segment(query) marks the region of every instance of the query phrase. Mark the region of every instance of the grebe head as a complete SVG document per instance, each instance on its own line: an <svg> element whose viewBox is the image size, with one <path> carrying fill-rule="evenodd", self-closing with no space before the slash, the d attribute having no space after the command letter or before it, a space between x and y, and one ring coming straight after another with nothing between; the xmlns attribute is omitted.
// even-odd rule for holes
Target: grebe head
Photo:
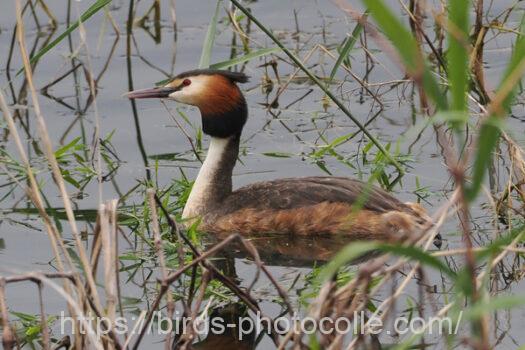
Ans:
<svg viewBox="0 0 525 350"><path fill-rule="evenodd" d="M242 73L219 70L201 69L186 72L179 74L163 86L129 92L127 97L131 99L146 98L163 98L198 107L201 113L203 132L214 137L224 138L240 134L247 118L247 108L245 99L236 83L246 83L249 77Z"/></svg>

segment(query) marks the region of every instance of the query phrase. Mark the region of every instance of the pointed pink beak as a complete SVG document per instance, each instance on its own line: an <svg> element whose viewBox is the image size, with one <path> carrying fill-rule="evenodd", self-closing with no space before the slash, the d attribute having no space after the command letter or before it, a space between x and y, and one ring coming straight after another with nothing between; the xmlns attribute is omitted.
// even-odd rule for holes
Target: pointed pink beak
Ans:
<svg viewBox="0 0 525 350"><path fill-rule="evenodd" d="M177 90L176 88L166 87L156 87L154 88L150 88L146 89L136 90L129 92L125 96L130 99L134 99L157 98L167 98L169 95Z"/></svg>

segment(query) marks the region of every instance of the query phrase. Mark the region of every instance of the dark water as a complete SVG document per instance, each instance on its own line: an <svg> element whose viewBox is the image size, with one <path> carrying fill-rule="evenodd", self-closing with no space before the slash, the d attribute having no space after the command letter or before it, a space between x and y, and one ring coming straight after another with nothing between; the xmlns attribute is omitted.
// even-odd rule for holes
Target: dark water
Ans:
<svg viewBox="0 0 525 350"><path fill-rule="evenodd" d="M120 162L112 181L103 182L103 196L99 199L97 181L92 181L83 192L83 199L74 200L78 209L95 209L100 201L121 197L146 177L143 150L160 189L181 176L180 168L190 180L195 177L199 166L187 139L168 114L164 105L157 101L137 101L138 120L134 119L130 102L121 95L128 91L131 80L134 89L148 87L172 74L197 68L207 27L214 10L215 1L177 1L176 6L177 30L175 34L167 0L161 3L160 40L154 40L155 27L148 21L149 34L144 28L134 27L131 62L131 76L128 71L126 52L126 21L128 14L128 2L115 0L109 10L119 30L120 36L115 34L106 16L99 12L85 24L89 60L84 46L78 53L80 61L91 66L95 75L103 73L98 82L97 107L102 138L114 131L111 141ZM243 135L241 162L234 171L234 185L239 186L257 181L282 177L326 174L312 159L311 154L331 140L358 130L334 105L323 106L323 94L304 80L295 80L278 100L279 107L270 114L263 105L273 100L277 87L267 95L260 86L265 72L264 59L256 59L246 65L245 70L252 80L243 86L250 108L250 117ZM353 114L364 123L377 114L369 129L385 144L389 142L403 154L410 154L408 173L393 190L401 200L416 201L416 182L430 194L423 203L432 214L445 201L453 186L446 169L432 129L428 128L418 137L416 129L422 118L413 112L419 102L411 85L402 83L395 88L374 84L402 79L403 74L385 53L375 49L370 41L375 65L369 66L363 50L355 49L352 58L352 71L360 78L366 77L383 106L366 94L358 83L339 70L332 89L348 103ZM265 0L250 4L251 10L302 58L317 44L333 49L355 25L331 1L299 1ZM54 270L49 242L37 217L10 213L11 208L25 208L21 191L17 189L1 202L0 251L0 270L3 275L35 270ZM89 93L84 73L78 68L76 82L72 73L48 90L55 100L39 94L39 101L55 147L81 136L86 144L91 144L96 123L95 107L91 105L79 118L77 111L85 108ZM322 160L323 165L332 175L368 178L373 166L352 158L366 146L360 135L336 149L352 167L327 154ZM64 41L37 63L34 72L36 88L42 88L71 69L68 41ZM487 42L485 58L486 78L489 87L496 87L511 49L511 35L499 35ZM0 14L0 85L12 103L5 70L15 23L14 2L3 2ZM22 284L8 288L7 299L12 310L33 313L37 311L36 288ZM282 284L288 286L300 275L307 275L309 268L291 266L292 260L277 254L268 263ZM229 59L232 51L232 30L221 20L211 62L218 62ZM511 328L501 344L509 347L523 341L524 311L518 310L505 316ZM39 31L32 20L26 15L26 45L40 48L49 34L48 27ZM328 76L334 61L318 49L306 64L320 76ZM509 121L511 134L524 146L525 114L522 103L513 108L515 117ZM188 115L191 125L179 118L185 130L194 138L199 125L198 110L166 102L175 116L178 108ZM456 220L453 216L441 230L448 248L462 245ZM481 204L472 212L482 241L491 228L491 214L481 209ZM282 308L265 297L276 294L263 279L256 286L257 293L268 301L262 303L267 313L276 315ZM44 191L52 206L62 206L49 173L38 176L45 183ZM249 281L256 270L250 260L236 259L235 265L238 276ZM61 4L49 3L59 22L58 33L66 27L67 9L65 0ZM272 47L271 41L252 26L250 46L254 48ZM47 313L58 313L65 307L61 298L47 290ZM21 76L14 77L22 62L16 49L9 70L17 92L22 82ZM36 126L30 105L26 150L36 158L29 141L36 136ZM284 55L279 53L278 70L283 82L294 70ZM134 283L123 285L123 295L132 298L143 298L141 288ZM73 19L91 4L85 1L71 2ZM156 171L152 156L177 153L177 160L160 160ZM491 3L490 14L497 14L507 8L509 1ZM7 136L1 145L12 155L16 154L12 140ZM121 205L141 204L143 197L130 195ZM150 3L142 0L136 8L137 16L145 12ZM80 40L78 31L72 34L73 51L77 49ZM512 285L513 292L523 293L523 282ZM272 347L269 339L263 339L260 349ZM43 27L47 21L45 15L38 9L39 18ZM516 28L517 18L512 17L506 25ZM288 157L271 157L271 153L285 153ZM313 93L293 104L311 89ZM407 294L416 293L416 288L407 288ZM268 66L269 77L275 78ZM64 221L66 238L68 229Z"/></svg>

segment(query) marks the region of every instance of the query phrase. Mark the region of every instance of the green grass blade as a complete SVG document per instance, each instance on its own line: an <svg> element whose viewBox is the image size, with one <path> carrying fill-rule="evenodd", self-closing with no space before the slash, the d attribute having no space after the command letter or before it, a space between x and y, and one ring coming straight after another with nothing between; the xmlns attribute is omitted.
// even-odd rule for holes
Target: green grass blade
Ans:
<svg viewBox="0 0 525 350"><path fill-rule="evenodd" d="M509 110L515 95L516 90L525 72L525 15L521 19L520 29L513 53L498 89L489 107L493 112L489 117L484 120L480 128L478 140L478 147L471 176L472 182L470 186L465 188L465 195L467 200L471 201L477 196L492 158L492 153L497 144L503 125L503 121L504 113Z"/></svg>
<svg viewBox="0 0 525 350"><path fill-rule="evenodd" d="M419 50L416 41L411 33L391 10L380 0L362 0L365 5L376 22L377 22L383 33L393 44L405 67L410 76L416 81L420 80L426 93L435 103L440 110L447 109L447 102L446 97L442 92L434 77L428 68L426 63Z"/></svg>
<svg viewBox="0 0 525 350"><path fill-rule="evenodd" d="M482 262L486 258L494 256L500 253L510 244L518 237L519 242L522 242L525 235L525 225L520 226L520 227L512 229L510 233L497 238L493 242L488 245L485 245L481 251L475 253L476 259L478 262Z"/></svg>
<svg viewBox="0 0 525 350"><path fill-rule="evenodd" d="M40 58L57 45L72 32L82 23L86 21L105 6L113 0L98 0L91 6L81 15L79 20L72 24L62 33L58 37L43 48L30 58L30 63L33 64L39 60ZM17 76L24 71L23 67L17 72Z"/></svg>
<svg viewBox="0 0 525 350"><path fill-rule="evenodd" d="M71 149L73 149L78 143L81 139L81 137L76 137L78 138L75 138L69 143L61 147L57 150L54 152L57 159L59 158Z"/></svg>
<svg viewBox="0 0 525 350"><path fill-rule="evenodd" d="M372 16L378 24L384 34L392 42L406 67L408 69L415 73L415 70L422 69L421 65L422 61L421 56L417 48L417 44L413 36L407 28L399 21L397 16L380 0L363 0L363 2L368 8Z"/></svg>
<svg viewBox="0 0 525 350"><path fill-rule="evenodd" d="M454 280L457 275L450 267L437 258L417 247L413 246L406 246L399 244L388 244L377 242L356 242L348 245L339 252L323 269L319 274L319 278L324 281L333 276L337 271L341 267L372 251L378 251L395 255L409 258L414 261L417 261L423 265L429 266L446 274Z"/></svg>
<svg viewBox="0 0 525 350"><path fill-rule="evenodd" d="M465 196L468 201L471 201L475 199L480 189L493 155L492 153L497 144L499 138L501 134L500 125L500 120L495 116L491 116L484 121L480 128L476 155L471 175L472 181L470 186L466 187L465 192Z"/></svg>
<svg viewBox="0 0 525 350"><path fill-rule="evenodd" d="M335 275L339 268L353 261L371 251L377 248L378 244L377 242L356 242L350 244L346 246L333 257L327 265L323 268L319 274L320 282L323 282Z"/></svg>
<svg viewBox="0 0 525 350"><path fill-rule="evenodd" d="M514 97L515 90L521 80L524 72L523 65L525 61L525 13L522 17L519 29L519 34L516 40L515 46L509 63L505 71L504 76L499 86L498 91L505 89L509 93L504 100L503 98L503 106L507 111ZM506 86L512 82L510 88Z"/></svg>
<svg viewBox="0 0 525 350"><path fill-rule="evenodd" d="M214 14L210 21L203 46L203 48L200 59L199 64L199 68L208 68L210 65L211 55L214 42L216 34L216 30L221 0L218 0L216 6Z"/></svg>
<svg viewBox="0 0 525 350"><path fill-rule="evenodd" d="M265 152L261 154L269 157L284 158L289 158L295 155L293 153L283 152Z"/></svg>
<svg viewBox="0 0 525 350"><path fill-rule="evenodd" d="M525 304L525 295L507 295L503 296L491 297L491 299L487 301L482 301L478 303L474 304L463 311L462 319L468 320L472 320L479 319L483 316L499 310L508 310Z"/></svg>
<svg viewBox="0 0 525 350"><path fill-rule="evenodd" d="M215 69L225 69L235 65L243 63L259 57L274 53L280 51L281 49L277 47L272 48L268 48L262 49L255 51L253 51L245 55L236 57L232 59L220 62L210 65L210 68Z"/></svg>
<svg viewBox="0 0 525 350"><path fill-rule="evenodd" d="M423 265L429 266L446 274L453 280L456 278L456 273L446 264L441 260L427 252L417 247L413 246L406 246L399 244L379 244L377 249L385 253L390 253L397 256L402 256L417 261Z"/></svg>
<svg viewBox="0 0 525 350"><path fill-rule="evenodd" d="M340 54L330 74L329 82L332 81L338 69L353 48L357 40L363 29L363 26L361 22L358 22L354 28L350 36L346 39L342 49L341 48ZM360 19L365 22L368 16L368 11L366 11Z"/></svg>
<svg viewBox="0 0 525 350"><path fill-rule="evenodd" d="M468 53L467 48L468 42L469 20L469 13L470 1L461 1L449 0L449 33L448 37L449 45L447 57L448 75L452 99L451 104L451 108L458 111L462 111L466 110L466 95L468 87Z"/></svg>

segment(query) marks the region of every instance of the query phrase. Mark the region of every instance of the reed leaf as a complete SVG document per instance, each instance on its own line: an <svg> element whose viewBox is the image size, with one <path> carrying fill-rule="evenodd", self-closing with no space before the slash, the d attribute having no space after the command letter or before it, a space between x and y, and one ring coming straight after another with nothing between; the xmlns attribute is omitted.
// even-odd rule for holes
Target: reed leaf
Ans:
<svg viewBox="0 0 525 350"><path fill-rule="evenodd" d="M451 97L451 109L459 111L466 111L466 95L468 88L468 45L469 15L470 1L457 1L451 0L449 3L449 13L448 36L449 46L447 56L448 78L450 85Z"/></svg>
<svg viewBox="0 0 525 350"><path fill-rule="evenodd" d="M245 55L236 57L232 59L220 62L210 65L210 68L215 69L225 69L235 65L243 63L259 57L278 52L282 49L275 47L273 48L266 48L254 51L251 52Z"/></svg>
<svg viewBox="0 0 525 350"><path fill-rule="evenodd" d="M215 39L220 6L221 0L218 0L215 9L214 13L212 17L209 25L207 31L203 45L203 49L201 55L199 63L199 68L208 68L210 65L211 55L213 46Z"/></svg>
<svg viewBox="0 0 525 350"><path fill-rule="evenodd" d="M490 115L483 121L479 131L478 146L471 176L471 185L465 188L465 196L468 201L472 201L477 196L482 184L487 170L492 159L492 153L498 142L503 126L503 119L506 113L510 108L512 102L515 96L515 92L525 72L525 31L525 15L521 19L520 29L513 53L497 91L489 107Z"/></svg>
<svg viewBox="0 0 525 350"><path fill-rule="evenodd" d="M465 196L468 201L473 201L476 197L480 189L486 173L492 159L492 153L497 144L499 138L501 134L500 126L501 122L496 116L489 116L483 123L480 128L477 149L471 176L472 180L470 185L465 187Z"/></svg>
<svg viewBox="0 0 525 350"><path fill-rule="evenodd" d="M472 320L479 319L485 315L494 312L498 310L509 310L515 307L525 304L525 295L506 295L504 296L494 296L490 299L486 301L484 300L472 305L461 311L462 313L462 319L468 320Z"/></svg>
<svg viewBox="0 0 525 350"><path fill-rule="evenodd" d="M330 82L332 81L337 71L344 60L348 57L350 52L353 48L357 40L363 29L362 22L358 22L354 28L350 36L346 38L346 39L341 50L338 58L331 71L330 76ZM368 16L368 11L364 11L366 12L361 16L361 21L366 21Z"/></svg>
<svg viewBox="0 0 525 350"><path fill-rule="evenodd" d="M483 250L475 254L478 262L482 262L486 258L494 256L499 253L512 243L512 241L519 237L522 239L525 234L525 225L512 229L510 233L501 236L496 239L490 244L485 246Z"/></svg>
<svg viewBox="0 0 525 350"><path fill-rule="evenodd" d="M323 281L334 276L339 268L373 251L378 251L384 253L389 253L398 256L409 258L422 264L431 267L444 273L455 280L457 276L455 272L447 265L437 258L417 247L413 246L406 246L399 244L389 244L377 242L357 242L348 245L344 248L324 267L319 276Z"/></svg>
<svg viewBox="0 0 525 350"><path fill-rule="evenodd" d="M508 64L497 92L493 100L494 102L499 103L500 100L506 112L509 108L512 101L513 101L517 86L518 86L525 72L524 62L525 64L525 13L522 17L521 22L519 27L519 31L511 58ZM498 108L493 108L497 110L502 110Z"/></svg>
<svg viewBox="0 0 525 350"><path fill-rule="evenodd" d="M345 265L350 263L372 251L377 248L378 244L377 242L356 242L348 245L338 252L322 270L319 274L319 279L321 283L333 277L337 273L338 269Z"/></svg>

